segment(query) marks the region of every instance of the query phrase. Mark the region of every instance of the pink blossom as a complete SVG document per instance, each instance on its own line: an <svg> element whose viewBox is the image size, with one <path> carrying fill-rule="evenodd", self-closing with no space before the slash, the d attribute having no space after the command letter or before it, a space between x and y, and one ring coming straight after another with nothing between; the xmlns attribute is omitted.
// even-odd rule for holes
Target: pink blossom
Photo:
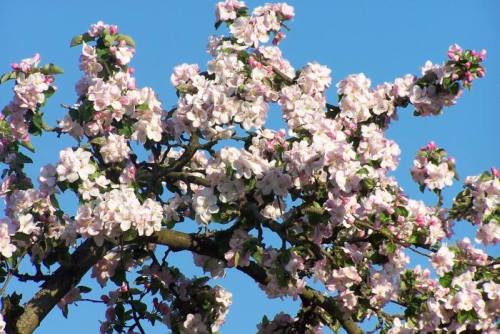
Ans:
<svg viewBox="0 0 500 334"><path fill-rule="evenodd" d="M441 246L437 253L432 255L431 262L437 273L441 276L452 270L454 263L455 256L454 252L450 251L448 247L444 246Z"/></svg>
<svg viewBox="0 0 500 334"><path fill-rule="evenodd" d="M128 157L131 152L126 139L124 136L114 134L110 134L106 139L105 143L100 147L100 152L103 158L106 163L120 162L128 158Z"/></svg>
<svg viewBox="0 0 500 334"><path fill-rule="evenodd" d="M245 8L245 4L243 1L233 0L226 0L223 2L218 2L216 5L216 16L218 21L222 21L233 20L237 17L237 13L236 12L240 9Z"/></svg>

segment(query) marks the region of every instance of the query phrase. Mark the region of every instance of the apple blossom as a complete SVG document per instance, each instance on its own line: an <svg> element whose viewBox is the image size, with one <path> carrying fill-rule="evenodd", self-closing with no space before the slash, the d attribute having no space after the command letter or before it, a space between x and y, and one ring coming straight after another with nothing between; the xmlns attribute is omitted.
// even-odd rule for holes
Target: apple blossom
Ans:
<svg viewBox="0 0 500 334"><path fill-rule="evenodd" d="M258 334L297 333L320 333L325 328L359 334L373 318L377 330L388 333L475 332L494 333L497 329L500 295L497 282L498 260L467 237L454 242L453 223L472 222L476 241L486 245L499 243L500 172L496 169L466 179L451 208L446 208L442 190L456 178L456 161L432 141L418 152L410 174L423 192L427 188L440 197L436 207L409 196L391 173L398 168L401 150L385 133L410 104L416 116L437 115L458 101L464 89L486 74L482 64L486 54L452 45L443 64L425 63L419 75L406 74L390 82L375 84L363 73L349 75L337 83L338 105L327 103L327 94L332 82L330 68L313 61L295 69L277 45L285 38L286 21L295 17L294 8L284 3L266 4L250 11L242 1L227 0L216 5L216 26L227 25L227 35L210 37L206 72L201 65L184 63L174 68L170 80L178 96L173 109L164 110L157 94L150 87L139 87L130 64L136 51L134 41L115 26L99 21L70 42L72 46L82 45L79 65L82 75L75 88L78 96L54 129L44 123L42 107L55 90L54 75L63 72L53 64L39 66L40 55L22 61L1 77L2 82L13 80L14 97L0 116L0 161L5 165L0 192L6 203L5 217L0 220L0 279L41 282L41 290L21 308L17 294L6 295L0 323L0 331L30 333L57 303L67 316L73 301L105 303L100 332L146 333L140 323L163 324L174 333L218 333L226 319L233 295L209 280L225 276L227 270L238 270L251 277L269 298L294 299L302 303L296 316L280 313L271 318L264 317L257 328ZM38 188L24 170L33 149L29 136L45 133L69 134L77 143L59 151L59 163L43 165L38 176ZM186 277L170 258L180 251L193 253L193 262L212 277ZM97 300L83 297L91 289L77 284L89 270L99 286L115 285ZM60 195L77 194L77 210L72 217L59 204ZM286 129L269 129L268 114L279 112ZM20 262L34 265L35 274L24 274ZM424 258L418 266L409 261L411 252ZM28 330L21 330L34 314L41 314Z"/></svg>

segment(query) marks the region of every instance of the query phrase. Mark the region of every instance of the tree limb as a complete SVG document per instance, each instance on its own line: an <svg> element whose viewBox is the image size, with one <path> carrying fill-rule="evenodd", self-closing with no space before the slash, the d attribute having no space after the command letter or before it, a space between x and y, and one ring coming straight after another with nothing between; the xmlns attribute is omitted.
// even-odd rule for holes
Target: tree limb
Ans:
<svg viewBox="0 0 500 334"><path fill-rule="evenodd" d="M31 334L39 325L45 317L57 304L81 279L99 259L103 257L108 250L112 248L112 244L106 244L102 247L97 247L91 238L79 246L72 255L71 265L61 267L43 284L41 289L24 307L24 312L19 316L13 319L6 318L8 326L8 333L23 334ZM162 230L151 237L146 241L167 246L174 252L188 250L200 254L224 260L224 251L219 245L226 245L230 235L224 231L217 232L214 239L202 235L185 233L172 230ZM338 304L334 298L325 296L316 290L308 287L301 293L301 298L319 306L340 322L348 334L362 334L363 332L349 315ZM249 266L236 268L264 286L268 281L267 272L257 264L252 261Z"/></svg>
<svg viewBox="0 0 500 334"><path fill-rule="evenodd" d="M8 314L6 314L7 332L14 334L31 334L39 326L41 322L52 309L81 279L99 259L103 257L109 245L101 247L96 246L92 239L88 239L79 246L71 256L71 264L62 266L42 285L40 290L25 304L23 313L17 317L10 319Z"/></svg>
<svg viewBox="0 0 500 334"><path fill-rule="evenodd" d="M190 234L169 230L164 230L155 234L153 239L155 243L168 246L174 251L189 250L204 255L224 260L223 252L219 246L222 242L205 238L195 234ZM321 307L333 317L339 321L348 334L361 334L364 332L361 329L345 310L340 306L334 298L325 296L318 291L307 286L301 294L302 300L307 300ZM250 262L248 266L242 267L238 266L237 269L243 272L252 278L257 282L264 285L268 284L268 278L264 269L254 262Z"/></svg>

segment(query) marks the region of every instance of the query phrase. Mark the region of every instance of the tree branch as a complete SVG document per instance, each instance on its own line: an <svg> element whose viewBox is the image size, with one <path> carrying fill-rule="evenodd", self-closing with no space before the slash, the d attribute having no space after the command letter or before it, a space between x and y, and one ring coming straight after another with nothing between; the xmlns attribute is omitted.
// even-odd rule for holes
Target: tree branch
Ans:
<svg viewBox="0 0 500 334"><path fill-rule="evenodd" d="M71 289L78 284L78 283L85 274L99 259L103 257L106 250L112 246L107 244L102 247L97 247L92 239L88 239L79 246L71 256L71 264L62 266L44 283L39 291L25 304L23 313L14 318L9 318L9 314L6 314L7 332L14 334L31 334L39 325L44 318Z"/></svg>
<svg viewBox="0 0 500 334"><path fill-rule="evenodd" d="M164 230L155 234L152 241L156 243L168 246L174 251L190 250L199 254L208 256L224 260L224 254L220 247L221 244L228 244L220 242L217 237L213 240L204 237L196 234L190 234L169 230ZM321 307L333 317L339 321L348 334L363 334L362 330L350 316L337 302L334 298L325 296L318 291L307 286L301 294L301 299L309 301ZM237 269L243 272L259 283L265 285L268 283L268 278L264 269L254 262L250 262L248 266L242 267L238 266ZM223 238L228 238L225 233Z"/></svg>
<svg viewBox="0 0 500 334"><path fill-rule="evenodd" d="M45 317L57 304L81 279L99 259L103 257L108 250L112 248L112 244L106 244L102 247L98 247L89 239L79 246L72 256L71 265L61 267L43 284L41 289L31 300L27 302L21 315L12 319L6 316L8 333L23 334L31 334L39 325ZM167 246L175 252L188 250L200 254L224 260L224 251L219 245L227 245L231 235L225 231L217 232L212 239L200 234L189 234L172 230L162 230L146 240L150 242ZM302 293L301 298L319 306L340 322L348 334L359 334L363 333L352 318L338 304L334 298L325 296L312 288L306 287ZM264 286L269 281L265 270L252 261L249 266L236 268Z"/></svg>

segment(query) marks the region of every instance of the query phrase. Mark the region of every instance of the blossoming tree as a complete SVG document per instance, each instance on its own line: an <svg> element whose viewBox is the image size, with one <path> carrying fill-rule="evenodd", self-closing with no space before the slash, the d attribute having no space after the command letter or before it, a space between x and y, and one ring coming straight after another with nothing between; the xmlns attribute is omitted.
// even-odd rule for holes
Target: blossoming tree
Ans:
<svg viewBox="0 0 500 334"><path fill-rule="evenodd" d="M77 102L64 106L69 113L54 128L43 121L43 105L57 91L53 81L63 71L54 64L42 65L39 54L12 66L12 70L1 77L1 83L14 81L14 97L0 115L0 159L4 166L0 193L6 202L5 217L0 220L0 279L3 283L0 333L31 333L57 304L66 316L71 303L78 300L101 303L107 306L100 333L145 333L144 324L165 325L174 333L218 333L231 304L231 293L210 281L230 270L239 270L254 280L269 298L299 298L302 304L297 314L278 314L257 324L258 334L321 333L325 328L350 333L376 332L387 333L497 333L500 304L498 260L476 247L469 237L451 244L454 221L465 220L476 226L475 241L487 245L500 241L500 173L496 168L468 178L450 208L444 208L442 190L456 179L455 160L432 141L417 153L411 174L422 190L436 193L435 207L408 197L389 173L398 168L399 145L384 136L400 108L413 108L416 117L435 116L457 101L463 90L485 74L482 64L486 53L450 46L446 63L438 65L426 62L419 75L408 75L374 87L364 74L351 75L337 83L338 102L327 103L325 93L331 84L330 69L312 62L297 70L284 58L278 46L285 37L286 22L294 17L294 9L285 3L267 4L250 11L241 0L227 0L216 6L217 26L226 25L230 34L209 39L208 51L212 58L203 72L195 63L176 66L170 79L179 97L175 108L165 111L151 88L137 88L130 63L135 51L134 41L115 26L97 22L85 33L72 38L71 46L81 46L80 67L84 76L76 83ZM46 132L74 137L74 146L61 150L57 162L42 167L36 183L23 171L36 151L29 138ZM207 277L187 277L169 262L176 252L192 252L194 264L206 271ZM42 286L24 305L17 293L5 294L6 285L13 280ZM84 297L91 289L78 284L88 271L100 286L115 286L97 301ZM266 128L266 116L271 104L278 104L288 129ZM79 200L76 215L63 212L57 200L63 192L73 192ZM408 267L410 251L424 256L427 266ZM191 219L199 225L199 233L183 233L177 228ZM21 272L20 262L31 264L33 272ZM367 328L366 319L376 319L374 328Z"/></svg>

